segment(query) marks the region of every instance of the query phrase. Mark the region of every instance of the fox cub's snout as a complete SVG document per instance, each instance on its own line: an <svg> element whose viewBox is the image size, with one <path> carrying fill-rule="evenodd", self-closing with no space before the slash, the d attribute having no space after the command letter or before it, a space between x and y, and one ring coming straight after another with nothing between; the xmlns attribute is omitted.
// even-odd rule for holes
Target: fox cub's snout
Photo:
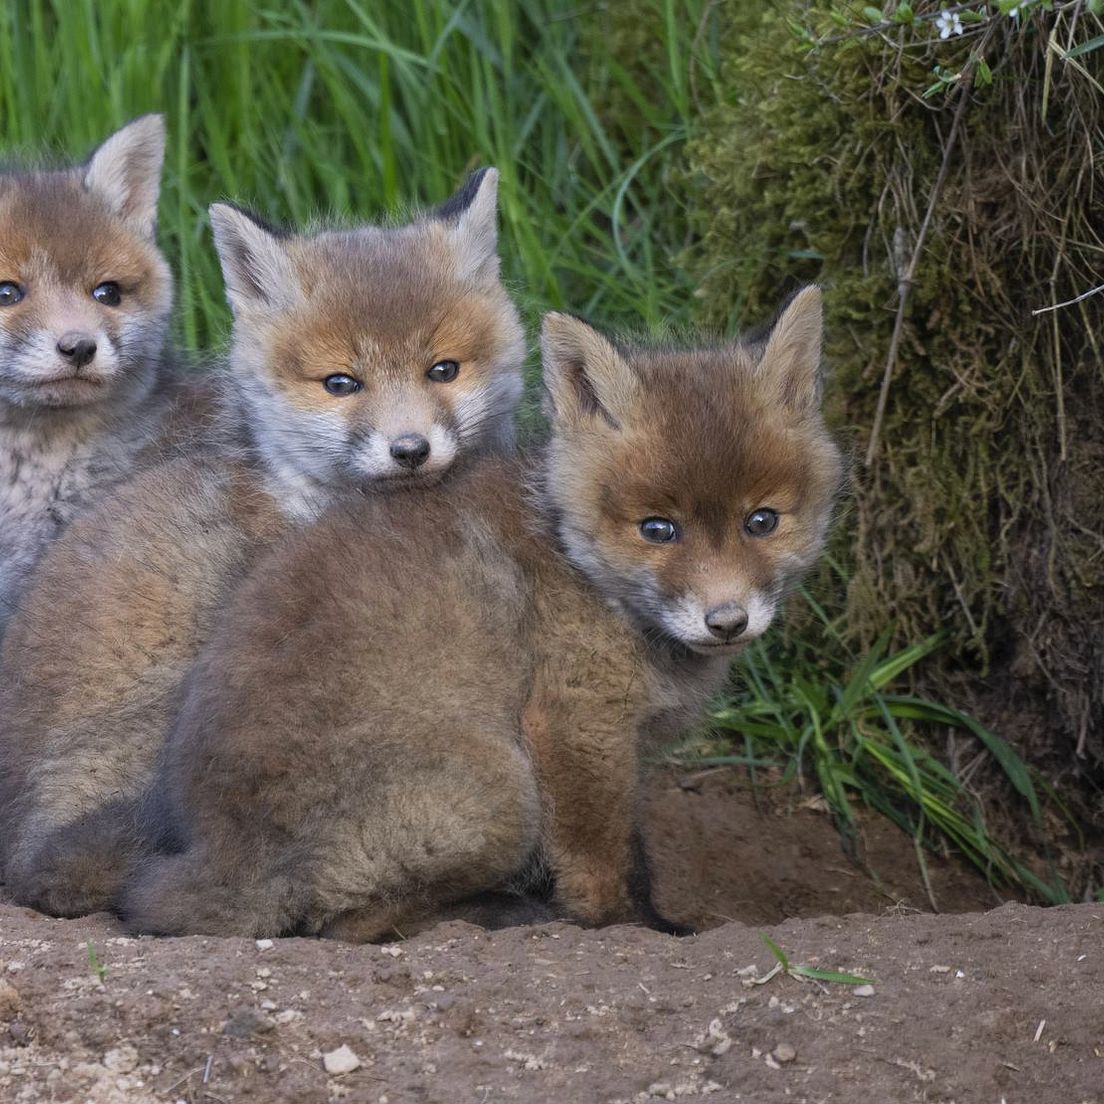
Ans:
<svg viewBox="0 0 1104 1104"><path fill-rule="evenodd" d="M263 450L317 483L371 485L428 481L442 474L461 453L512 440L512 414L520 393L524 340L517 313L500 281L496 239L496 172L477 173L445 206L407 226L291 235L276 232L229 205L214 205L211 215L229 298L235 316L234 369Z"/></svg>
<svg viewBox="0 0 1104 1104"><path fill-rule="evenodd" d="M617 346L577 319L556 313L546 317L542 339L545 377L554 421L547 486L568 554L611 601L644 628L700 653L717 654L734 650L763 633L770 626L785 588L819 553L841 474L841 457L824 428L819 407L819 368L822 324L820 290L807 287L792 301L762 345L736 344L705 351L651 350Z"/></svg>
<svg viewBox="0 0 1104 1104"><path fill-rule="evenodd" d="M70 407L103 401L127 387L141 392L153 383L150 366L156 363L164 344L172 298L172 276L153 239L165 134L160 115L137 119L104 142L81 169L0 175L0 403L25 408Z"/></svg>

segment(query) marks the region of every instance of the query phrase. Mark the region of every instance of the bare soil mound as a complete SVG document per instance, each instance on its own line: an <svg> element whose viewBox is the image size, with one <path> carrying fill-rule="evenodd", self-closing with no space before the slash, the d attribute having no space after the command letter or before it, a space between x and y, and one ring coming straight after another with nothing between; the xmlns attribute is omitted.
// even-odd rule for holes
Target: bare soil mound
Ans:
<svg viewBox="0 0 1104 1104"><path fill-rule="evenodd" d="M882 877L877 884L847 863L826 817L807 805L782 816L783 801L763 810L725 774L686 779L662 776L653 784L650 806L660 897L670 912L722 925L681 941L630 926L590 932L559 924L491 933L453 922L405 942L379 947L307 940L127 939L106 915L62 922L0 903L0 1102L186 1102L192 1104L367 1102L609 1102L708 1096L719 1101L852 1101L1104 1104L1104 904L1041 910L1014 903L983 913L933 915L912 910L926 899L908 840L876 824L866 826L867 859ZM759 936L765 931L794 963L856 973L872 979L869 987L817 983L770 971L776 960ZM932 889L951 906L985 908L990 891L962 871L934 867ZM878 914L778 919L833 907L874 909Z"/></svg>

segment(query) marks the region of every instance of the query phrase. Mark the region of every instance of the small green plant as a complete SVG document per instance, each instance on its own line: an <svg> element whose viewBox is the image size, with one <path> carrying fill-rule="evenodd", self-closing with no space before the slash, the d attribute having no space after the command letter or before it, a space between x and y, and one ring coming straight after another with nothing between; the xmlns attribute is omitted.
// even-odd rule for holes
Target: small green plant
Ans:
<svg viewBox="0 0 1104 1104"><path fill-rule="evenodd" d="M969 734L987 752L1023 803L1025 814L1038 824L1041 815L1040 798L1030 770L1005 740L950 705L894 690L904 675L941 646L938 634L895 653L886 653L887 633L867 653L854 657L819 604L807 595L817 623L780 656L763 644L749 647L739 667L739 687L712 714L714 733L721 736L721 751L694 744L681 753L698 765L744 765L755 775L766 764L780 769L782 783L810 774L815 780L849 849L857 843L856 800L884 815L913 837L921 870L927 885L925 850L952 848L978 868L993 884L1019 888L1033 899L1058 904L1070 900L1067 888L1057 875L1045 882L991 835L981 804L958 777L930 751L923 735L947 727Z"/></svg>
<svg viewBox="0 0 1104 1104"><path fill-rule="evenodd" d="M800 980L810 980L819 982L852 985L873 984L874 979L854 974L800 964L793 964L779 945L764 933L760 933L760 939L768 948L777 961L777 965L769 972L761 978L757 979L757 983L762 984L774 977L779 971Z"/></svg>
<svg viewBox="0 0 1104 1104"><path fill-rule="evenodd" d="M93 942L89 940L87 941L88 961L89 966L96 975L101 983L105 981L107 974L107 967L101 962Z"/></svg>

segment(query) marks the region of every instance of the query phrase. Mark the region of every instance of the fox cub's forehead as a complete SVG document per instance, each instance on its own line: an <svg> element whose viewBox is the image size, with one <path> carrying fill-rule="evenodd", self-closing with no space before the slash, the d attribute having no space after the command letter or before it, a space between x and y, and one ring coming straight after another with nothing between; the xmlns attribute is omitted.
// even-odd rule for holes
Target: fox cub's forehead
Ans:
<svg viewBox="0 0 1104 1104"><path fill-rule="evenodd" d="M454 279L450 263L442 261L419 233L402 238L402 231L375 231L306 240L296 252L296 270L304 292L302 307L289 322L286 337L304 346L321 343L341 346L357 353L433 347L442 357L464 361L492 352L507 336L505 322L513 316L504 305L504 293L499 286L475 288Z"/></svg>
<svg viewBox="0 0 1104 1104"><path fill-rule="evenodd" d="M393 306L405 299L430 300L460 290L454 276L454 258L446 237L435 223L428 222L395 228L364 227L348 231L328 231L313 237L294 240L292 249L297 271L306 291L337 296L359 294L361 301L383 301Z"/></svg>
<svg viewBox="0 0 1104 1104"><path fill-rule="evenodd" d="M153 245L137 237L94 196L87 191L73 172L0 176L0 279L11 279L26 274L28 267L46 266L49 275L65 283L85 283L88 279L136 282L148 274L158 255Z"/></svg>
<svg viewBox="0 0 1104 1104"><path fill-rule="evenodd" d="M820 452L822 436L816 425L791 416L765 397L751 357L740 352L723 356L711 353L637 359L633 366L642 383L632 417L619 436L620 444L608 454L623 500L651 501L653 506L714 515L748 507L747 503L769 502L787 509L801 501Z"/></svg>

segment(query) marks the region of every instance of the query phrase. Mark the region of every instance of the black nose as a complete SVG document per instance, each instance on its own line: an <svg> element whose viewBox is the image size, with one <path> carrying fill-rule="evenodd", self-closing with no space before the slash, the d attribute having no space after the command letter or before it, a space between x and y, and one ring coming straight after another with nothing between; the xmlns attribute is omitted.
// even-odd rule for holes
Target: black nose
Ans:
<svg viewBox="0 0 1104 1104"><path fill-rule="evenodd" d="M95 340L85 334L69 333L62 336L57 343L57 350L64 357L72 362L78 369L88 363L94 358L97 348Z"/></svg>
<svg viewBox="0 0 1104 1104"><path fill-rule="evenodd" d="M748 620L748 614L743 607L735 603L725 603L708 611L705 616L706 625L711 633L722 640L729 641L739 636L747 628Z"/></svg>
<svg viewBox="0 0 1104 1104"><path fill-rule="evenodd" d="M430 455L430 444L426 438L417 434L406 434L393 440L390 445L390 454L398 464L412 469L421 466Z"/></svg>

